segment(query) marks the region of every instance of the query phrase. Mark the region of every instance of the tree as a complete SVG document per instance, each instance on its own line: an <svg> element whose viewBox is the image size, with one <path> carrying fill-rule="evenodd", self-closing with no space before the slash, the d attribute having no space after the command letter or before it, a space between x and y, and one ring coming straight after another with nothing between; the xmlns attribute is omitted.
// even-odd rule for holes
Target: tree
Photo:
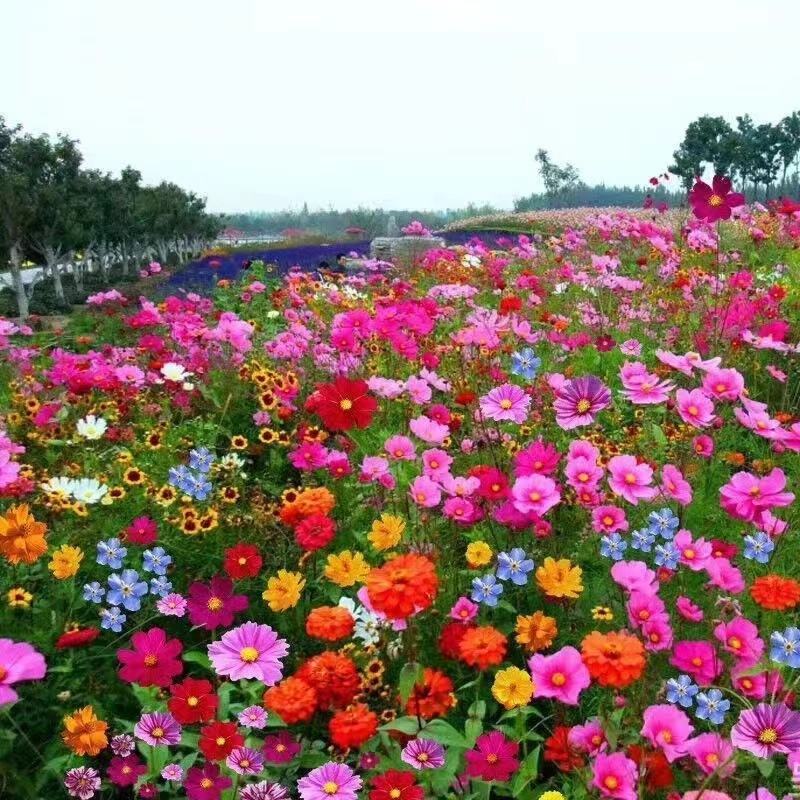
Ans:
<svg viewBox="0 0 800 800"><path fill-rule="evenodd" d="M790 166L794 163L800 154L800 112L795 111L791 114L783 118L779 124L780 132L780 141L779 150L782 167L782 171L781 186L783 191L786 185L787 174Z"/></svg>
<svg viewBox="0 0 800 800"><path fill-rule="evenodd" d="M696 177L702 175L706 164L712 165L715 173L728 174L736 156L736 142L733 130L724 118L705 115L690 123L686 130L683 141L673 154L674 164L669 167L669 171L680 177L685 190L690 189Z"/></svg>
<svg viewBox="0 0 800 800"><path fill-rule="evenodd" d="M563 168L552 161L547 151L540 148L534 156L539 165L539 172L545 186L545 191L549 201L549 205L554 206L562 196L580 185L580 177L576 168L568 162Z"/></svg>

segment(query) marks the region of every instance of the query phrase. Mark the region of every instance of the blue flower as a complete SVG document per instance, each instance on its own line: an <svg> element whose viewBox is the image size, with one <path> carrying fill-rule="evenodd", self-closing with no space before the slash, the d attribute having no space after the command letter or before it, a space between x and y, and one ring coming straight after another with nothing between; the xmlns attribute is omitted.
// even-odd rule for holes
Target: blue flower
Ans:
<svg viewBox="0 0 800 800"><path fill-rule="evenodd" d="M127 568L120 574L112 574L108 580L109 589L106 601L116 606L120 605L129 611L138 611L141 607L141 597L147 594L148 586L146 582L140 582L138 572Z"/></svg>
<svg viewBox="0 0 800 800"><path fill-rule="evenodd" d="M172 591L172 583L164 576L159 576L150 580L150 593L159 597L164 597Z"/></svg>
<svg viewBox="0 0 800 800"><path fill-rule="evenodd" d="M676 678L672 678L667 681L666 686L666 696L669 703L677 703L685 708L689 708L692 705L694 696L698 693L699 688L688 675L683 674Z"/></svg>
<svg viewBox="0 0 800 800"><path fill-rule="evenodd" d="M127 553L127 549L122 546L119 538L111 538L106 541L101 541L97 543L97 553L96 562L101 565L110 567L112 569L120 569L122 566L122 561Z"/></svg>
<svg viewBox="0 0 800 800"><path fill-rule="evenodd" d="M664 508L659 510L651 512L648 518L648 522L651 532L658 535L667 540L672 539L680 524L679 519L670 508Z"/></svg>
<svg viewBox="0 0 800 800"><path fill-rule="evenodd" d="M526 348L512 354L512 363L511 370L512 374L522 377L529 381L534 380L542 363L540 359L531 348Z"/></svg>
<svg viewBox="0 0 800 800"><path fill-rule="evenodd" d="M654 560L657 565L673 570L677 569L680 553L678 548L671 540L664 544L655 546L654 555Z"/></svg>
<svg viewBox="0 0 800 800"><path fill-rule="evenodd" d="M618 561L624 558L624 554L629 544L622 538L618 532L613 533L602 537L600 547L600 552L602 556Z"/></svg>
<svg viewBox="0 0 800 800"><path fill-rule="evenodd" d="M207 499L212 489L212 485L203 472L194 472L185 466L180 464L180 466L171 468L168 473L168 482L185 494L196 500L203 501Z"/></svg>
<svg viewBox="0 0 800 800"><path fill-rule="evenodd" d="M95 582L85 584L83 588L83 596L84 600L96 603L100 603L105 595L105 590L98 581L93 581Z"/></svg>
<svg viewBox="0 0 800 800"><path fill-rule="evenodd" d="M631 533L631 546L635 549L644 552L651 552L652 548L655 543L656 534L648 528L635 530Z"/></svg>
<svg viewBox="0 0 800 800"><path fill-rule="evenodd" d="M770 643L771 649L770 656L772 660L789 666L793 668L800 668L800 628L794 627L788 627L782 632L772 632L770 639Z"/></svg>
<svg viewBox="0 0 800 800"><path fill-rule="evenodd" d="M509 553L503 552L499 553L497 559L497 577L504 581L509 579L516 585L525 585L528 581L528 574L534 569L534 563L532 559L527 558L525 551L520 548L513 548Z"/></svg>
<svg viewBox="0 0 800 800"><path fill-rule="evenodd" d="M710 689L706 692L698 692L695 699L696 703L696 708L695 713L698 719L706 720L715 725L723 724L726 713L730 708L731 704L729 700L723 698L722 692L718 689Z"/></svg>
<svg viewBox="0 0 800 800"><path fill-rule="evenodd" d="M145 550L143 554L143 569L148 572L151 572L157 575L165 575L167 567L172 563L172 559L161 546L149 550Z"/></svg>
<svg viewBox="0 0 800 800"><path fill-rule="evenodd" d="M192 469L202 473L208 473L216 457L205 447L190 450L189 459L189 467Z"/></svg>
<svg viewBox="0 0 800 800"><path fill-rule="evenodd" d="M771 555L775 548L775 544L768 534L762 531L758 531L754 534L745 536L743 541L745 546L743 552L744 557L748 559L757 561L758 563L765 564L769 562Z"/></svg>
<svg viewBox="0 0 800 800"><path fill-rule="evenodd" d="M483 603L491 608L497 605L499 596L503 593L503 585L497 582L496 576L492 574L488 574L482 577L473 579L471 598L474 602Z"/></svg>
<svg viewBox="0 0 800 800"><path fill-rule="evenodd" d="M101 609L100 613L101 621L101 626L103 629L110 630L116 633L121 632L122 626L126 620L126 615L122 613L120 607L113 606L107 609Z"/></svg>

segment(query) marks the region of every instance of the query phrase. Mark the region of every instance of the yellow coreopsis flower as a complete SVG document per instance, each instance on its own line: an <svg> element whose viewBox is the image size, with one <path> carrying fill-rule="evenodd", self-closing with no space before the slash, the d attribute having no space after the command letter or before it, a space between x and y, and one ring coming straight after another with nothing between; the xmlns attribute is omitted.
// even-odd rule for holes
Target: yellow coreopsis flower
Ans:
<svg viewBox="0 0 800 800"><path fill-rule="evenodd" d="M557 561L551 557L547 557L536 572L537 584L548 597L555 598L564 598L575 599L583 592L582 575L582 568L573 565L569 559L561 559Z"/></svg>
<svg viewBox="0 0 800 800"><path fill-rule="evenodd" d="M48 569L52 572L55 578L63 580L74 576L77 572L84 555L82 550L78 547L66 545L62 545L59 549L54 552L51 560L48 565Z"/></svg>
<svg viewBox="0 0 800 800"><path fill-rule="evenodd" d="M539 800L566 800L565 795L558 791L547 791L539 797Z"/></svg>
<svg viewBox="0 0 800 800"><path fill-rule="evenodd" d="M534 693L534 685L530 673L514 666L498 671L495 677L492 689L492 694L496 700L508 710L522 706L527 705Z"/></svg>
<svg viewBox="0 0 800 800"><path fill-rule="evenodd" d="M487 565L492 560L493 554L491 547L485 541L479 540L469 544L466 551L466 560L470 568L478 568Z"/></svg>
<svg viewBox="0 0 800 800"><path fill-rule="evenodd" d="M338 554L330 554L327 560L324 574L331 581L341 587L350 587L357 583L363 583L370 572L370 567L361 553L345 550Z"/></svg>
<svg viewBox="0 0 800 800"><path fill-rule="evenodd" d="M373 522L368 538L373 547L381 551L390 549L396 546L400 541L406 525L404 520L400 517L385 513L378 519Z"/></svg>
<svg viewBox="0 0 800 800"><path fill-rule="evenodd" d="M592 619L599 621L612 621L614 617L612 609L605 606L597 606L592 609Z"/></svg>
<svg viewBox="0 0 800 800"><path fill-rule="evenodd" d="M261 596L267 602L271 610L277 612L284 611L297 605L306 582L300 573L280 569L276 576L269 577L267 587Z"/></svg>
<svg viewBox="0 0 800 800"><path fill-rule="evenodd" d="M14 587L7 592L8 605L13 608L29 608L33 597L33 595L22 587Z"/></svg>

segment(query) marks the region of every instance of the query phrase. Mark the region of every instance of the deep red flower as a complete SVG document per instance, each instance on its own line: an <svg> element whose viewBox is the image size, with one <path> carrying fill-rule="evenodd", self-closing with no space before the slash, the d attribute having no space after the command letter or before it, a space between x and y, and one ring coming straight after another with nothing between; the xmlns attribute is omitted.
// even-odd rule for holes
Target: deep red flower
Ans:
<svg viewBox="0 0 800 800"><path fill-rule="evenodd" d="M796 213L800 212L800 204L789 197L781 197L778 201L773 201L772 208L777 213L792 216Z"/></svg>
<svg viewBox="0 0 800 800"><path fill-rule="evenodd" d="M334 538L336 530L336 522L326 515L315 512L299 522L295 527L294 534L298 545L306 551L314 551L326 546Z"/></svg>
<svg viewBox="0 0 800 800"><path fill-rule="evenodd" d="M733 208L744 205L745 199L743 193L731 192L732 184L731 180L726 176L716 175L713 179L711 186L701 180L697 180L689 194L689 201L695 216L708 222L712 222L729 219Z"/></svg>
<svg viewBox="0 0 800 800"><path fill-rule="evenodd" d="M188 610L189 618L192 624L202 626L209 630L213 630L221 626L227 627L232 624L235 614L247 608L248 604L246 595L234 595L232 581L224 576L219 575L212 578L208 585L198 581L193 582L189 588Z"/></svg>
<svg viewBox="0 0 800 800"><path fill-rule="evenodd" d="M652 791L671 787L674 783L674 777L669 763L661 750L655 751L646 750L638 745L630 745L627 749L627 755L638 765L640 778L644 778L646 787Z"/></svg>
<svg viewBox="0 0 800 800"><path fill-rule="evenodd" d="M132 754L124 757L116 756L112 758L109 764L107 775L110 781L116 785L122 787L134 785L140 776L147 773L147 768L136 755Z"/></svg>
<svg viewBox="0 0 800 800"><path fill-rule="evenodd" d="M155 542L158 537L158 532L157 523L149 517L143 516L135 518L125 530L126 540L132 543L142 545L149 545Z"/></svg>
<svg viewBox="0 0 800 800"><path fill-rule="evenodd" d="M308 398L306 409L319 416L326 428L332 431L344 431L353 428L366 428L371 424L373 416L378 407L376 399L370 394L367 383L362 380L352 380L341 377L330 383L318 385L315 392Z"/></svg>
<svg viewBox="0 0 800 800"><path fill-rule="evenodd" d="M61 635L57 640L55 645L57 649L61 649L76 648L86 646L95 640L100 633L100 629L93 627L88 627L83 629L68 631Z"/></svg>
<svg viewBox="0 0 800 800"><path fill-rule="evenodd" d="M260 571L263 561L256 546L247 544L239 544L225 550L224 570L233 579L243 579L256 577Z"/></svg>
<svg viewBox="0 0 800 800"><path fill-rule="evenodd" d="M243 745L244 737L238 733L237 726L234 722L216 721L200 729L199 748L206 758L213 761L218 761L227 757L234 748Z"/></svg>
<svg viewBox="0 0 800 800"><path fill-rule="evenodd" d="M152 686L167 687L183 669L183 664L179 657L183 649L182 643L176 639L168 639L164 630L155 626L147 631L138 631L131 636L132 650L117 650L117 658L121 665L120 674L121 679L130 683L137 683L143 686Z"/></svg>
<svg viewBox="0 0 800 800"><path fill-rule="evenodd" d="M171 697L168 702L168 708L177 721L184 725L210 721L215 718L219 700L210 681L186 678L183 682L171 685L170 690Z"/></svg>
<svg viewBox="0 0 800 800"><path fill-rule="evenodd" d="M371 789L369 793L369 800L422 800L424 796L424 791L416 782L415 776L408 772L400 770L388 770L384 773L371 778Z"/></svg>
<svg viewBox="0 0 800 800"><path fill-rule="evenodd" d="M545 740L545 746L544 759L554 764L563 772L569 772L574 769L582 767L584 763L584 759L571 745L568 738L570 730L568 726L558 725L554 730L551 736Z"/></svg>

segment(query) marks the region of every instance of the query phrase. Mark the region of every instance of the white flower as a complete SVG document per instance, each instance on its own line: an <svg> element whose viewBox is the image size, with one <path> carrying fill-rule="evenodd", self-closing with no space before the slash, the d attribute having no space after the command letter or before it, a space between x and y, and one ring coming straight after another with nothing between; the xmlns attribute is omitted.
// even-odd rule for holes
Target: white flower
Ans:
<svg viewBox="0 0 800 800"><path fill-rule="evenodd" d="M90 414L78 421L76 427L78 435L88 440L97 440L102 438L108 426L104 418Z"/></svg>
<svg viewBox="0 0 800 800"><path fill-rule="evenodd" d="M43 483L41 487L43 491L49 494L60 495L64 497L71 497L75 481L67 477L54 477Z"/></svg>
<svg viewBox="0 0 800 800"><path fill-rule="evenodd" d="M280 314L281 313L277 310L273 309L269 311L268 311L266 315L267 319L277 319Z"/></svg>
<svg viewBox="0 0 800 800"><path fill-rule="evenodd" d="M183 365L173 362L167 362L162 367L160 371L161 375L167 380L174 382L185 382L187 378L193 374L193 373L187 371Z"/></svg>
<svg viewBox="0 0 800 800"><path fill-rule="evenodd" d="M371 612L366 607L356 604L351 598L343 597L340 600L338 605L348 610L355 620L353 638L359 640L365 645L374 645L379 641L381 628L386 627L387 623L383 620Z"/></svg>
<svg viewBox="0 0 800 800"><path fill-rule="evenodd" d="M109 488L95 479L89 478L83 478L73 482L72 491L72 495L76 501L84 503L88 505L94 504L101 500L106 494Z"/></svg>

